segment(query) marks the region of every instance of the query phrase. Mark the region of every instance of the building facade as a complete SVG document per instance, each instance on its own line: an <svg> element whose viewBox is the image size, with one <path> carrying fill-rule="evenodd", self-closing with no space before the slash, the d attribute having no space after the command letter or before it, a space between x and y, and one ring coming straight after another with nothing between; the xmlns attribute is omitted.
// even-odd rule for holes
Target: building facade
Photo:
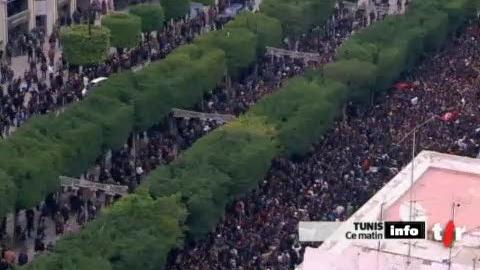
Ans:
<svg viewBox="0 0 480 270"><path fill-rule="evenodd" d="M66 16L71 17L78 5L83 4L84 7L86 3L77 3L77 0L0 0L0 45L3 49L8 41L13 39L24 33L29 31L37 27L43 29L48 35L52 33L54 26L61 18ZM78 2L87 2L85 6L89 5L89 0L78 0Z"/></svg>

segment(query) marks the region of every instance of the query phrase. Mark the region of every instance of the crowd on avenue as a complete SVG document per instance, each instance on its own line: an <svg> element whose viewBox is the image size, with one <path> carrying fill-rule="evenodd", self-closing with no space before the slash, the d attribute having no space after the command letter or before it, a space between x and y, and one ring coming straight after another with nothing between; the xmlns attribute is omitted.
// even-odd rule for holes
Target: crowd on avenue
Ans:
<svg viewBox="0 0 480 270"><path fill-rule="evenodd" d="M411 160L411 138L404 138L414 127L429 121L417 134L417 153L422 150L430 150L465 156L476 157L480 148L480 83L479 78L480 56L480 28L477 24L471 26L460 36L451 41L441 53L429 58L405 77L408 88L391 89L386 95L378 98L373 106L368 107L349 104L346 117L340 121L314 146L308 156L296 160L281 158L274 160L268 175L257 190L232 204L221 223L206 241L189 245L172 256L169 269L292 269L302 261L304 249L308 244L299 242L297 230L298 221L320 220L329 221L344 220L362 205Z"/></svg>
<svg viewBox="0 0 480 270"><path fill-rule="evenodd" d="M225 3L213 8L206 12L200 11L198 15L192 18L180 20L176 22L169 23L153 37L143 39L136 48L126 50L122 53L116 52L110 54L103 64L90 67L86 67L81 70L76 67L70 67L61 51L61 45L59 41L59 29L56 29L48 38L43 30L35 29L12 40L6 45L5 52L0 51L0 117L0 135L5 138L24 122L34 115L43 114L53 111L73 102L80 100L87 95L89 90L93 88L91 81L96 78L109 76L110 74L133 68L137 68L150 62L164 58L174 49L179 46L193 41L194 37L207 30L220 29L229 19L218 15L225 9ZM19 55L27 55L26 67L22 74L16 74L12 66L12 58Z"/></svg>
<svg viewBox="0 0 480 270"><path fill-rule="evenodd" d="M111 74L148 64L151 61L160 60L165 57L178 46L192 42L194 37L206 31L212 31L223 27L229 18L218 16L226 7L225 1L220 1L219 5L209 9L208 14L201 12L195 17L167 24L156 35L142 41L137 48L110 54L105 63L80 70L69 67L62 55L55 55L59 52L58 30L45 40L45 32L35 29L21 36L19 43L8 43L4 53L0 51L1 89L3 93L0 97L0 135L5 138L30 117L37 114L44 114L58 109L70 103L82 100L94 86L90 83L93 78L107 77ZM62 234L77 231L85 222L94 218L101 207L107 206L120 197L107 194L101 191L92 193L85 190L65 189L63 192L49 195L42 204L35 209L26 210L16 223L14 243L20 243L20 248L12 249L3 244L0 247L1 253L0 269L8 269L9 265L25 265L33 256L51 248L55 239ZM114 153L111 160L112 165L108 170L102 169L98 175L86 173L88 179L103 182L112 181L112 176L116 179L115 184L131 184L129 171L132 151L126 143L126 148ZM159 159L172 160L174 156L171 148L166 152L165 144L173 147L172 137L157 137L149 145L157 144ZM12 57L26 54L29 67L22 76L16 77L11 65ZM207 131L200 133L194 133L186 129L199 124L186 121L182 130L182 122L178 127L186 141L180 147L185 147ZM0 240L6 235L6 218L0 224ZM133 179L139 179L141 167L134 168ZM141 157L149 153L147 147L140 145L142 153ZM153 137L161 133L153 131ZM211 128L215 128L215 123L211 123Z"/></svg>
<svg viewBox="0 0 480 270"><path fill-rule="evenodd" d="M204 242L187 245L184 250L178 250L172 253L168 269L289 269L300 262L304 246L299 243L296 234L296 226L300 220L328 220L343 219L363 203L408 160L408 151L391 151L389 142L394 142L412 127L403 125L408 117L422 118L425 106L411 105L408 112L399 112L415 96L420 102L429 103L430 113L442 113L456 104L451 104L437 112L443 103L455 101L444 84L433 85L432 79L440 71L453 78L460 72L456 69L431 71L424 66L422 72L415 71L408 80L416 83L416 88L409 92L394 92L372 109L363 109L350 104L347 118L341 122L316 145L310 156L300 160L275 159L268 176L259 189L227 209L225 220ZM170 25L154 38L143 42L139 47L121 54L113 54L104 64L74 72L68 69L62 55L57 62L41 50L37 55L36 45L41 46L36 34L28 34L32 50L29 60L33 62L23 78L6 79L3 87L7 89L1 99L2 108L9 108L2 134L7 137L10 126L18 126L31 115L49 112L83 97L89 90L89 80L161 58L178 45L190 42L208 23L200 16L195 19ZM123 148L99 159L96 166L84 174L87 180L128 186L132 191L148 172L175 159L180 150L187 148L197 139L220 125L212 120L175 118L171 116L165 124L156 126L141 134L132 135ZM54 229L55 234L60 235L75 231L98 214L100 209L118 199L101 192L87 192L83 190L66 190L62 193L52 194L38 208L25 211L25 222L19 222L15 229L16 243L23 243L21 250L2 247L0 270L16 264L23 265L32 259L31 248L38 254L53 247L53 240L47 236L46 231ZM231 84L224 83L204 96L204 100L192 109L202 112L238 115L244 112L257 101L280 87L284 79L304 73L305 63L287 58L265 57L249 73ZM323 64L331 61L337 47L356 29L363 25L355 18L336 16L328 25L325 37L320 39L315 32L304 35L298 45L300 51L320 52ZM459 141L457 134L451 134L453 125L460 125L468 105L474 111L473 104L464 102L456 123L432 122L431 125L438 125L428 146L425 139L418 147L435 149L440 138L455 141L449 151L475 151L478 146L468 126ZM466 58L466 70L475 67L474 48L477 43L470 35L461 37L467 41L470 50L457 50L468 45L450 44L450 49L436 57L434 61L452 61L453 65ZM472 86L473 81L452 79L459 88ZM55 49L58 44L56 34L49 38L47 46ZM36 67L42 67L45 62L48 74L38 77ZM439 93L433 101L426 88ZM446 131L446 138L436 134L438 130ZM8 58L1 66L8 70ZM468 90L460 94L466 101ZM216 29L225 22L217 22ZM435 68L448 68L440 65Z"/></svg>
<svg viewBox="0 0 480 270"><path fill-rule="evenodd" d="M213 120L192 118L193 119L176 118L171 117L165 124L156 126L143 133L129 139L123 148L99 159L96 166L84 174L87 180L116 185L127 185L131 191L139 184L143 176L161 164L166 164L175 159L180 150L187 148L199 138L221 124ZM117 197L113 197L101 192L95 193L69 190L58 194L53 194L46 199L45 203L34 212L35 222L30 222L31 210L26 212L26 226L18 225L16 229L19 243L26 240L33 243L36 255L54 245L45 236L44 229L55 229L55 233L59 235L78 230L86 221L95 217L100 208L113 202ZM287 58L265 56L258 64L257 68L252 67L251 71L238 82L233 82L229 87L225 82L205 95L204 100L193 109L200 112L238 115L244 112L262 97L279 88L283 80L303 73L305 66L304 62ZM321 41L321 46L331 48L328 52L328 60L333 57L335 47L340 44L344 36L332 36ZM16 256L17 260L22 253L29 253L22 249ZM315 49L307 45L302 45L306 48Z"/></svg>

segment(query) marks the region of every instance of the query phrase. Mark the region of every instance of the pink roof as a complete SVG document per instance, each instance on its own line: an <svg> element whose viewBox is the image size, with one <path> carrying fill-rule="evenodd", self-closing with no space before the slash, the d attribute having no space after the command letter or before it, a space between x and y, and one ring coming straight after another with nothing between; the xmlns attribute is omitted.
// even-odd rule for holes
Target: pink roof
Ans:
<svg viewBox="0 0 480 270"><path fill-rule="evenodd" d="M425 270L429 269L442 270L471 270L474 259L480 266L480 190L480 159L475 159L427 151L423 151L414 159L414 167L411 162L353 215L318 248L307 248L304 257L304 262L298 269L305 270L370 270L374 269L403 270ZM452 249L445 248L441 243L430 240L372 240L366 241L346 240L344 236L346 230L350 230L354 221L373 221L380 220L380 212L384 216L383 220L410 220L409 209L411 197L414 203L414 220L426 220L428 229L436 223L440 223L442 227L452 218L452 203L460 204L455 211L455 223L457 227L467 227L467 233L461 241L456 241ZM413 169L413 186L412 183L412 167ZM447 266L451 259L451 267ZM410 256L407 255L410 248Z"/></svg>
<svg viewBox="0 0 480 270"><path fill-rule="evenodd" d="M387 210L385 214L385 220L402 220L400 206L409 204L410 198L410 192L412 192L415 208L425 209L428 229L434 225L439 222L442 226L452 219L452 203L459 204L455 209L455 215L454 219L456 226L466 226L468 231L480 225L480 216L479 212L480 202L480 176L478 175L450 170L435 168L429 168L414 184L410 191L406 193L390 207Z"/></svg>

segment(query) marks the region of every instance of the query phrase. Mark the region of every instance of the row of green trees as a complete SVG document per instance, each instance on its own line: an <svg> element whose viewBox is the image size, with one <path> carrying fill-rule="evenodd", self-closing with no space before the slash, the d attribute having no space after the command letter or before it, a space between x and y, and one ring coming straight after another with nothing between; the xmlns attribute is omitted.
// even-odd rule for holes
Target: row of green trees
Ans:
<svg viewBox="0 0 480 270"><path fill-rule="evenodd" d="M163 120L172 107L190 107L201 99L202 93L220 81L224 74L237 77L242 69L250 66L264 51L266 46L279 46L283 35L280 22L263 14L243 13L225 26L224 30L210 33L206 36L200 38L192 45L183 46L167 57L162 63L153 65L136 74L126 73L116 75L97 88L86 100L107 99L114 101L112 108L121 104L125 109L125 115L134 118L114 119L115 127L124 129L109 133L119 135L106 139L104 134L108 129L102 130L95 135L100 142L98 148L86 150L94 156L107 148L117 148L126 138L126 130L142 130ZM176 195L154 199L145 187L133 194L128 196L103 213L101 218L89 224L87 229L76 235L65 238L57 244L54 254L40 258L26 268L32 269L144 269L163 269L168 253L182 242L187 229L184 225L186 220L186 205L182 196ZM277 144L273 138L273 128L266 128L262 120L253 118L231 124L224 134L218 133L217 137L207 137L208 142L217 145L219 153L225 147L236 147L237 151L227 160L216 159L213 154L205 158L204 164L216 160L220 168L223 163L231 170L235 160L242 160L246 164L255 159L264 164L257 169L258 173L252 177L245 171L236 174L243 177L243 183L229 184L235 186L239 195L249 189L253 182L262 177L264 172L269 166L269 161L276 153L271 146ZM210 224L196 230L198 236L204 233L217 222L230 195L226 193L223 198L218 199L218 205L212 206L212 213L202 220ZM201 219L205 198L220 194L209 192L207 192L189 200L188 206L194 208L198 201L198 218ZM9 200L4 200L11 206L14 201L17 207L32 205L37 200L11 196ZM209 169L198 172L209 187L214 188L216 178L210 179ZM208 149L198 149L191 152L189 162L203 160L202 154ZM10 175L6 174L0 181L6 188L8 183L13 186ZM110 108L105 108L99 115L115 115L121 113L107 112ZM87 111L96 109L76 105ZM152 239L147 243L137 240L148 238ZM62 118L71 111L72 107L58 118ZM128 236L128 227L135 233ZM260 155L253 150L264 149ZM140 208L144 210L133 213L133 209ZM38 119L20 129L26 129ZM44 194L35 192L34 196L40 197ZM55 184L53 179L49 188L53 188ZM97 252L90 247L99 247ZM190 221L197 218L190 215ZM23 194L24 187L18 194ZM46 184L42 178L41 185ZM51 122L52 127L58 124ZM149 226L155 223L157 227ZM242 132L247 125L246 132ZM163 223L156 220L163 219Z"/></svg>
<svg viewBox="0 0 480 270"><path fill-rule="evenodd" d="M260 7L262 12L273 18L280 20L287 37L297 39L303 34L316 27L323 26L328 19L332 16L336 0L304 0L300 1L296 0L263 0Z"/></svg>
<svg viewBox="0 0 480 270"><path fill-rule="evenodd" d="M55 253L37 258L27 269L46 270L130 270L134 269L157 270L165 263L170 248L182 245L185 228L183 224L187 215L186 210L178 196L172 196L154 199L145 192L139 192L123 199L105 211L103 215L91 223L77 235L65 238L57 244Z"/></svg>
<svg viewBox="0 0 480 270"><path fill-rule="evenodd" d="M179 19L186 16L185 15L190 11L190 7L191 1L189 0L160 0L160 2L165 11L166 20L168 21L172 19L174 20ZM205 2L211 3L211 1L207 1Z"/></svg>
<svg viewBox="0 0 480 270"><path fill-rule="evenodd" d="M199 239L212 230L221 218L227 204L252 189L256 188L268 171L272 158L279 155L302 155L311 149L311 145L321 137L339 114L343 105L348 100L368 97L373 90L379 91L388 89L401 74L411 68L423 54L438 50L445 42L449 34L457 30L472 14L474 0L425 0L413 4L404 16L392 16L356 34L339 49L336 62L326 66L322 72L309 72L303 76L291 79L279 92L261 100L239 119L216 130L199 140L176 160L167 166L159 168L151 173L147 180L150 192L156 198L175 195L182 196L188 212L186 223L189 237ZM396 33L394 37L390 33Z"/></svg>
<svg viewBox="0 0 480 270"><path fill-rule="evenodd" d="M175 20L184 17L190 10L190 5L192 1L188 0L160 0L160 3L165 10L167 16L167 20L173 19ZM133 0L116 0L115 3L115 8L118 10L131 9L137 5L141 2L145 2L145 1ZM213 5L215 2L215 0L198 0L192 2L198 2L202 3L206 5ZM147 1L151 3L157 2L159 1Z"/></svg>
<svg viewBox="0 0 480 270"><path fill-rule="evenodd" d="M184 17L190 10L190 0L162 0L161 4L141 4L135 5L129 8L129 13L119 12L114 12L102 17L101 23L102 27L95 26L79 25L61 29L61 38L64 49L64 54L67 60L71 65L80 66L91 65L101 63L105 60L110 46L115 47L121 51L126 48L132 48L138 45L143 31L147 36L153 31L159 30L163 27L165 20L175 20Z"/></svg>
<svg viewBox="0 0 480 270"><path fill-rule="evenodd" d="M71 106L59 115L51 114L35 117L23 126L12 136L0 143L0 191L4 196L0 197L0 216L14 209L30 208L38 204L48 192L57 190L59 175L77 176L92 166L97 158L108 149L115 149L123 145L131 132L144 130L164 120L173 107L190 108L202 99L204 93L214 88L223 78L226 73L237 75L241 69L253 64L257 56L257 43L258 37L268 45L275 46L282 41L273 38L282 36L278 21L264 19L264 15L244 13L238 19L250 22L252 26L256 23L270 22L272 27L263 31L253 32L249 30L250 25L235 23L226 26L224 30L207 34L190 45L180 47L160 62L155 63L136 73L126 72L114 75L93 90L85 100Z"/></svg>
<svg viewBox="0 0 480 270"><path fill-rule="evenodd" d="M429 23L414 24L414 22L438 21L440 17L447 18L448 29L447 33L454 31L470 16L472 0L425 0L412 5L405 17L392 17L357 34L339 50L337 57L339 63L331 64L323 73L309 72L304 76L292 79L277 93L264 99L243 116L203 137L171 164L157 169L147 179L148 186L142 187L140 191L121 200L113 209L124 214L119 216L106 211L102 219L89 224L81 234L62 240L53 255L45 257L30 265L27 269L69 269L68 266L75 265L76 269L85 269L95 263L97 269L137 269L142 261L141 267L147 269L163 269L164 259L170 248L175 248L185 235L197 240L213 229L222 216L226 205L236 198L255 188L266 173L274 156L286 154L301 154L330 127L345 100L369 95L372 89L384 90L387 80L391 82L410 66L421 54L430 50L431 38L438 30ZM163 214L171 221L165 230L162 224L150 227L151 221L157 218L156 213L164 211L148 207L158 201L169 205L180 214ZM152 242L137 241L131 244L130 239L138 236L134 231L145 222L147 229L158 233ZM371 65L367 71L376 75L356 75L349 69L345 69L345 78L338 73L347 66L341 61L351 61L354 66L365 67L367 62ZM140 214L132 218L129 211L135 205L131 200L140 199L149 203ZM112 219L124 226L131 227L130 232L120 231L103 224ZM406 37L390 43L384 35L391 37L393 29L397 35ZM102 247L101 252L91 252L92 245ZM420 44L411 43L410 35L414 35ZM439 48L447 35L435 42ZM171 240L166 244L157 240L166 238ZM148 246L157 252L144 252ZM378 72L380 62L385 74ZM98 229L108 236L99 237ZM128 257L131 251L135 254L135 258ZM120 251L124 247L128 254ZM90 259L82 264L85 257ZM133 245L126 248L125 243ZM389 57L382 56L391 52Z"/></svg>
<svg viewBox="0 0 480 270"><path fill-rule="evenodd" d="M163 8L158 4L140 4L130 8L130 13L116 12L112 12L107 15L102 17L102 26L76 25L61 29L61 39L64 50L64 54L70 65L77 66L87 66L102 63L107 56L109 47L116 47L121 52L126 48L132 48L138 46L142 32L148 36L150 32L161 29L163 26L165 18Z"/></svg>

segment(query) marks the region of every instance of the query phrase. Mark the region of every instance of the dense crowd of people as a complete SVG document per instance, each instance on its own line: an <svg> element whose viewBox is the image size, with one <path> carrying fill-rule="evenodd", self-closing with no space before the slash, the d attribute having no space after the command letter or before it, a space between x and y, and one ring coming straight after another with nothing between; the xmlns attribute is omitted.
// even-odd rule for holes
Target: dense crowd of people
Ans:
<svg viewBox="0 0 480 270"><path fill-rule="evenodd" d="M301 262L305 246L310 244L299 242L297 228L299 221L321 220L326 221L345 220L394 176L411 160L411 138L404 138L416 126L426 123L417 134L417 153L422 150L431 150L465 156L476 157L480 148L480 83L479 78L480 56L480 27L476 24L470 26L462 35L453 39L441 53L427 59L405 77L404 87L397 87L380 97L373 106L358 105L350 103L345 118L334 126L313 148L309 155L300 159L277 158L273 163L268 175L257 190L230 206L223 221L205 241L187 246L173 255L168 269L292 269Z"/></svg>
<svg viewBox="0 0 480 270"><path fill-rule="evenodd" d="M273 162L271 174L258 191L232 206L227 213L224 224L219 225L216 233L211 235L207 241L196 246L188 246L185 250L176 252L170 263L170 269L239 269L287 269L300 261L303 248L294 237L298 220L322 219L316 216L319 212L310 213L307 208L298 207L322 202L323 207L333 203L331 195L317 196L321 192L327 193L340 190L329 180L325 179L314 164L323 163L306 163L279 159ZM143 133L131 137L122 149L114 151L99 159L96 166L84 174L87 180L127 186L133 191L145 175L159 165L166 164L175 159L179 151L188 147L197 139L220 125L212 120L195 118L187 119L170 117L166 123L154 127ZM20 221L15 229L18 243L23 241L25 248L14 254L18 264L26 263L29 259L27 242L33 242L35 252L49 250L53 245L44 232L53 227L57 235L78 230L87 221L93 219L101 208L117 199L100 191L94 193L83 190L68 190L64 192L50 195L36 210L26 210L24 227ZM244 112L258 100L281 86L283 80L302 73L306 66L303 62L281 57L264 57L249 73L230 85L225 83L212 90L194 109L201 112L239 115ZM133 66L141 62L163 57L162 48L166 54L177 45L189 42L188 37L192 32L181 27L177 32L175 27L168 28L158 35L160 39L151 39L141 47L110 58L106 63L77 75L79 89L83 89L90 79ZM301 50L314 52L321 51L321 65L332 60L335 50L353 30L358 21L339 15L329 25L326 36L321 38L314 32L305 35L298 44ZM325 211L327 218L344 218L347 212L358 205L353 202L349 209L341 200L334 207L335 211ZM302 183L300 175L304 177L313 175L317 175L314 187L309 187L310 179ZM6 259L12 257L11 250L3 248L4 262L15 264ZM356 119L352 110L346 125ZM335 164L324 162L326 166L333 169ZM338 142L334 140L330 143L333 150ZM348 164L337 158L342 167ZM150 47L157 42L158 51ZM83 80L88 71L93 74ZM369 198L359 196L358 201ZM46 82L47 88L51 88L51 83ZM352 165L357 157L351 157ZM357 108L356 113L361 115L361 110ZM140 53L145 46L145 54Z"/></svg>
<svg viewBox="0 0 480 270"><path fill-rule="evenodd" d="M84 174L87 180L103 183L128 186L130 190L134 190L144 176L159 165L166 164L175 159L180 150L187 148L203 135L222 124L213 120L194 118L190 119L176 118L172 115L164 124L156 126L143 133L129 139L122 149L114 151L99 159L96 166ZM204 100L193 109L200 112L238 115L244 112L261 98L280 87L283 80L303 73L305 68L305 62L288 58L264 56L259 63L237 82L233 82L230 86L226 82L204 95ZM62 193L50 195L43 204L35 212L36 222L24 222L26 226L17 225L17 229L19 237L18 241L25 241L30 237L34 238L33 244L35 252L42 252L52 245L45 237L44 231L50 227L55 227L55 233L59 235L63 233L78 230L87 220L95 217L101 207L114 201L117 197L113 197L101 192L91 193L70 190ZM321 41L322 46L333 46L333 44L340 44L339 40L346 36L328 37ZM329 50L329 58L333 57L334 50ZM35 227L36 233L30 233Z"/></svg>
<svg viewBox="0 0 480 270"><path fill-rule="evenodd" d="M148 36L135 48L109 54L104 63L79 70L75 67L69 66L63 54L59 53L60 45L58 41L59 30L57 28L48 38L43 30L35 29L20 36L7 44L5 50L5 56L0 52L0 70L0 93L0 135L5 138L32 116L47 113L84 98L92 87L91 80L101 77L107 77L111 74L141 66L153 61L165 58L172 50L181 45L192 42L195 36L199 35L207 29L212 30L220 28L229 20L224 16L219 16L226 7L224 3L216 7L211 7L208 12L198 11L197 16L172 23L166 23L165 27L154 36ZM12 66L12 58L16 55L27 55L26 67L22 75L16 74Z"/></svg>
<svg viewBox="0 0 480 270"><path fill-rule="evenodd" d="M180 150L188 148L199 138L221 124L214 120L198 118L176 118L171 115L165 124L154 127L143 133L133 147L132 138L121 150L113 152L108 163L103 160L87 175L87 179L114 184L127 185L132 189L140 183L141 177L159 165L168 163L174 160ZM280 86L283 79L300 74L304 70L303 62L285 61L282 57L272 62L268 57L260 63L259 74L252 74L248 76L240 83L235 83L230 87L224 84L206 94L204 100L195 108L201 112L237 115L244 112L258 100L276 89Z"/></svg>
<svg viewBox="0 0 480 270"><path fill-rule="evenodd" d="M69 68L63 56L55 55L59 46L56 31L46 40L44 32L37 29L21 36L19 43L9 43L6 48L6 54L0 63L1 81L3 93L0 97L0 130L3 138L7 136L31 116L50 112L71 103L82 99L93 86L90 82L93 78L106 77L113 73L147 64L165 57L176 47L193 41L194 37L204 32L207 28L212 31L222 27L230 18L217 16L226 8L226 1L221 1L219 6L210 8L208 12L209 20L203 11L199 11L195 17L168 24L154 36L149 36L136 48L109 55L105 63L81 70ZM69 188L57 194L50 194L41 205L16 215L15 240L23 248L12 250L1 244L0 269L7 269L12 265L23 265L32 259L32 246L35 254L51 248L56 237L51 237L51 230L57 236L78 230L86 221L93 219L101 208L109 205L119 197L99 191L93 193L83 189L75 190ZM98 175L87 173L88 179L108 183L114 176L116 184L132 184L128 171L130 163L124 163L125 159L130 162L131 156L131 139L130 144L126 144L126 148L115 152L111 159L112 166L107 170L103 169ZM186 130L199 123L187 122L183 123L179 121L177 129L183 134L184 142L181 147L185 147L193 142L193 138L197 138L203 134ZM12 58L20 55L26 55L29 65L22 77L17 78L11 65ZM149 145L173 145L171 137L156 137ZM0 240L6 235L6 218L0 224ZM137 165L134 169L133 179L139 180L141 167ZM159 159L172 160L172 153L164 154ZM148 149L139 142L139 146L145 154ZM209 131L207 127L202 127L204 132ZM211 128L215 128L217 124L211 123ZM18 51L12 51L14 46ZM49 44L44 46L45 41ZM145 159L143 154L140 158Z"/></svg>

